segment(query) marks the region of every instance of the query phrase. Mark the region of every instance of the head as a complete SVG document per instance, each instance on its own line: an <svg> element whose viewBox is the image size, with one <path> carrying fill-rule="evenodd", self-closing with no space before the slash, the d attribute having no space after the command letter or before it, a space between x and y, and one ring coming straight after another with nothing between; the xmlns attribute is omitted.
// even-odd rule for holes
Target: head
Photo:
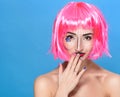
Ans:
<svg viewBox="0 0 120 97"><path fill-rule="evenodd" d="M86 3L82 2L71 2L61 9L61 10L58 14L54 22L52 37L51 51L53 54L55 58L59 58L63 60L69 60L70 57L72 53L77 52L79 51L83 53L83 52L88 54L88 58L92 59L96 59L103 55L104 53L109 56L110 56L108 49L108 43L107 45L108 35L108 28L105 20L102 14L98 8L91 4ZM67 36L71 33L68 32L70 32L74 33L75 37L74 46L72 49L69 49L69 47L72 47L72 43L68 42L67 40ZM83 42L79 41L84 38L85 34L88 34L86 33L91 33L90 35L92 38L93 39L86 44L85 41L81 41ZM84 46L83 44L85 44L89 46L89 47L88 51ZM70 39L71 35L70 37L68 39Z"/></svg>

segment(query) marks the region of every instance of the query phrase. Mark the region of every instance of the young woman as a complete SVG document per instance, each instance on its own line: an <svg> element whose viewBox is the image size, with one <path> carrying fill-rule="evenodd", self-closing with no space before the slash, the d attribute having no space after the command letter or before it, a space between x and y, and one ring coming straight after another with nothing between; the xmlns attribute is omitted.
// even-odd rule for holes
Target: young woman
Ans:
<svg viewBox="0 0 120 97"><path fill-rule="evenodd" d="M71 2L61 9L61 10L58 14L55 20L53 30L52 38L51 51L53 54L55 58L59 58L65 61L64 62L64 63L59 64L59 67L52 71L39 77L35 80L34 89L34 93L35 97L120 97L120 76L104 69L100 67L95 63L91 60L101 57L104 53L109 56L110 56L108 49L107 38L108 40L108 30L106 22L102 14L99 9L94 6L94 5L83 2Z"/></svg>

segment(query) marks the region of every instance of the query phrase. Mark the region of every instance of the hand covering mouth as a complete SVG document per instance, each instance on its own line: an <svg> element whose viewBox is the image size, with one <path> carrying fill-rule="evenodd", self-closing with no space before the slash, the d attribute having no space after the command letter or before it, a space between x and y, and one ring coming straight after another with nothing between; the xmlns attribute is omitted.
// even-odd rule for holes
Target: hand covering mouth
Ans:
<svg viewBox="0 0 120 97"><path fill-rule="evenodd" d="M81 52L75 52L75 54L80 54L80 57L82 57L86 54L85 53Z"/></svg>

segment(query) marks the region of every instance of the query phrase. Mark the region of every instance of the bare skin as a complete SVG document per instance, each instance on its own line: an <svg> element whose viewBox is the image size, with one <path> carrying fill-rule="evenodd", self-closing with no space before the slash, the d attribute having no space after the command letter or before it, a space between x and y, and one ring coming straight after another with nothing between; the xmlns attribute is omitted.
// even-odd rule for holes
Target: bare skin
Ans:
<svg viewBox="0 0 120 97"><path fill-rule="evenodd" d="M65 83L63 78L60 84L60 71L61 67L60 66L58 70L58 68L49 73L46 74L39 77L35 80L34 89L35 93L35 97L120 97L120 79L119 75L117 75L101 68L97 65L91 61L89 60L88 60L84 62L89 63L87 70L86 70L81 73L79 81L78 81L76 85L75 80L75 78L71 77L69 82L66 83ZM66 67L65 65L67 64L63 64L64 69L63 73L64 71L65 73L68 68L68 66ZM71 81L74 81L70 83L68 83Z"/></svg>
<svg viewBox="0 0 120 97"><path fill-rule="evenodd" d="M116 74L110 72L100 67L96 64L87 58L92 48L93 44L93 32L90 28L89 30L81 29L81 28L74 31L71 31L66 34L64 40L64 45L66 49L71 56L70 60L67 62L62 63L64 64L60 64L59 68L57 68L51 72L43 75L39 77L35 80L34 89L34 93L35 97L120 97L120 76ZM80 52L84 53L82 55L79 53L76 54L76 52Z"/></svg>

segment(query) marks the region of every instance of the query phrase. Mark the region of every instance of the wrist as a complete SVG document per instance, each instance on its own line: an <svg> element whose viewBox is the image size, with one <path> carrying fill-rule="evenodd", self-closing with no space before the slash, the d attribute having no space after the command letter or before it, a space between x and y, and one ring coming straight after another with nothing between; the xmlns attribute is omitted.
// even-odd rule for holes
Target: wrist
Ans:
<svg viewBox="0 0 120 97"><path fill-rule="evenodd" d="M57 93L56 91L56 96L54 97L68 97L68 93L63 89L58 88Z"/></svg>

